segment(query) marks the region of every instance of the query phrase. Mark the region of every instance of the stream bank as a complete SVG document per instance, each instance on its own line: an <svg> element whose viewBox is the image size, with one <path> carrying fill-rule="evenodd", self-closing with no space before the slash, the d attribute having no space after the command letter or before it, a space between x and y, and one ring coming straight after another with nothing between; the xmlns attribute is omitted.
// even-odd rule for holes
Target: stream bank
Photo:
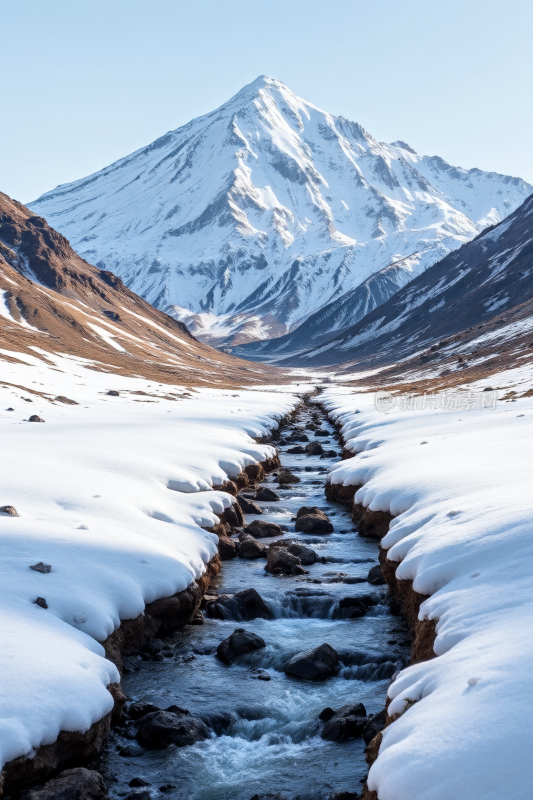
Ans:
<svg viewBox="0 0 533 800"><path fill-rule="evenodd" d="M145 647L141 655L126 659L123 686L130 699L121 724L113 730L106 746L95 766L104 776L112 798L156 798L165 796L181 800L248 800L268 794L308 800L323 800L344 792L345 798L358 796L367 771L362 730L375 714L383 714L386 692L392 675L407 663L410 643L405 623L390 612L386 585L368 583L368 572L378 566L378 550L375 539L359 536L347 509L324 499L324 482L330 464L340 457L337 434L319 407L305 403L275 436L282 464L298 481L280 484L282 470L247 480L248 486L238 487L247 526L256 531L265 523L283 526L284 530L271 529L276 535L256 538L271 553L277 543L303 555L292 574L266 572L264 558L231 557L224 561L202 604L202 615L180 630L155 640L157 647ZM161 709L177 709L208 728L208 735L187 746L146 747L140 731L142 716ZM330 676L320 681L294 678L285 671L299 653L324 645L331 647L339 659ZM263 640L265 646L238 656L228 666L217 655L217 649L238 627ZM337 741L324 738L328 714L347 706L358 711L360 722ZM299 531L296 515L301 507L316 509L331 520L332 532L312 533ZM228 514L216 532L240 551L244 537ZM265 494L261 489L276 493L278 500L258 501L259 510L245 504ZM242 600L251 590L258 593L254 611Z"/></svg>

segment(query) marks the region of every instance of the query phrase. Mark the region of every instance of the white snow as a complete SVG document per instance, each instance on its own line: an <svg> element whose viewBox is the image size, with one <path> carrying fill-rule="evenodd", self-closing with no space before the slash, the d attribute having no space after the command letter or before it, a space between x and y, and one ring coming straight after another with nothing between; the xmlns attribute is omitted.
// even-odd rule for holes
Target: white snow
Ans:
<svg viewBox="0 0 533 800"><path fill-rule="evenodd" d="M2 351L24 363L1 362L0 419L3 470L0 505L14 505L20 515L17 519L0 513L0 676L0 764L55 740L60 730L86 730L112 708L112 699L105 686L119 677L100 644L121 622L139 616L147 603L182 590L204 572L206 562L215 554L217 537L202 529L215 523L215 514L234 501L228 494L210 489L273 451L270 446L256 444L252 439L267 432L279 417L294 407L295 399L289 392L195 390L93 371L88 360L42 353L35 348L36 356ZM53 398L64 394L80 405L55 404L32 393L32 389ZM31 570L29 566L41 561L53 567L47 575ZM173 402L161 398L171 392L193 396ZM24 422L33 413L47 420L44 424ZM34 604L38 596L46 598L48 610ZM120 397L107 396L108 389L118 389ZM129 394L140 389L156 397Z"/></svg>
<svg viewBox="0 0 533 800"><path fill-rule="evenodd" d="M533 511L531 442L533 438L533 397L498 403L496 410L433 410L377 412L371 394L355 394L347 388L326 389L324 401L332 417L341 423L348 448L359 454L332 467L331 482L362 486L354 498L372 510L384 510L396 516L382 542L390 560L397 563L396 577L413 580L414 590L430 597L421 605L420 618L437 619L436 658L402 670L389 689L389 713L402 715L385 730L379 756L369 773L369 788L377 791L380 800L449 800L454 797L481 800L531 797L533 778L531 751L533 732L530 709L533 615ZM514 369L512 376L517 381L525 378Z"/></svg>

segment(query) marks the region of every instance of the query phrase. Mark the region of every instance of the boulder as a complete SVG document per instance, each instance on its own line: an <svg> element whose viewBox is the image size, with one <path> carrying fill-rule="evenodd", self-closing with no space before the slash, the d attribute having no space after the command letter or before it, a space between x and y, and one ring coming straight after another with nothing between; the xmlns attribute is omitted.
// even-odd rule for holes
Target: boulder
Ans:
<svg viewBox="0 0 533 800"><path fill-rule="evenodd" d="M263 466L259 463L248 465L248 466L244 468L243 472L247 475L250 481L254 482L258 482L264 479L265 474Z"/></svg>
<svg viewBox="0 0 533 800"><path fill-rule="evenodd" d="M41 788L32 789L24 794L24 800L107 800L108 794L102 777L99 772L81 767L63 771L55 778L49 781Z"/></svg>
<svg viewBox="0 0 533 800"><path fill-rule="evenodd" d="M250 800L288 800L287 796L282 793L259 793L261 794L255 794Z"/></svg>
<svg viewBox="0 0 533 800"><path fill-rule="evenodd" d="M134 777L134 778L130 780L128 785L131 787L145 787L150 786L150 782L141 777Z"/></svg>
<svg viewBox="0 0 533 800"><path fill-rule="evenodd" d="M37 415L31 415L28 420L30 422L34 422L43 423L46 421Z"/></svg>
<svg viewBox="0 0 533 800"><path fill-rule="evenodd" d="M261 520L255 520L245 527L245 532L257 538L269 538L283 535L283 530L278 524Z"/></svg>
<svg viewBox="0 0 533 800"><path fill-rule="evenodd" d="M304 454L306 453L306 449L302 446L299 445L294 447L288 448L287 452L290 454Z"/></svg>
<svg viewBox="0 0 533 800"><path fill-rule="evenodd" d="M226 536L219 537L218 548L218 552L221 560L228 560L237 557L239 554L239 549L238 542Z"/></svg>
<svg viewBox="0 0 533 800"><path fill-rule="evenodd" d="M332 434L326 430L323 429L315 431L315 436L326 437L330 436Z"/></svg>
<svg viewBox="0 0 533 800"><path fill-rule="evenodd" d="M240 558L249 559L266 558L267 554L267 547L259 542L252 536L242 531L239 535L239 541L238 554Z"/></svg>
<svg viewBox="0 0 533 800"><path fill-rule="evenodd" d="M301 562L299 558L291 553L285 547L275 547L267 551L267 563L265 567L265 571L271 574L292 574L293 567L301 566Z"/></svg>
<svg viewBox="0 0 533 800"><path fill-rule="evenodd" d="M213 488L220 491L223 491L232 495L235 496L237 495L238 489L237 485L233 481L228 479L228 480L224 481L221 485L215 486Z"/></svg>
<svg viewBox="0 0 533 800"><path fill-rule="evenodd" d="M371 568L368 574L367 581L372 585L382 585L386 583L382 571L381 566L378 564Z"/></svg>
<svg viewBox="0 0 533 800"><path fill-rule="evenodd" d="M138 701L133 703L126 708L126 711L130 719L136 720L140 719L149 713L161 710L158 706L146 701Z"/></svg>
<svg viewBox="0 0 533 800"><path fill-rule="evenodd" d="M296 517L296 522L295 529L302 532L316 534L323 534L333 532L333 526L326 514L317 507L304 507L299 508Z"/></svg>
<svg viewBox="0 0 533 800"><path fill-rule="evenodd" d="M140 757L145 753L140 746L134 743L133 743L120 748L119 753L120 756L126 758L135 758Z"/></svg>
<svg viewBox="0 0 533 800"><path fill-rule="evenodd" d="M386 723L386 711L384 708L383 710L373 715L369 715L365 726L362 733L365 744L368 745L376 735L382 731Z"/></svg>
<svg viewBox="0 0 533 800"><path fill-rule="evenodd" d="M260 487L255 494L255 500L264 501L279 501L280 499L279 495L271 489L267 487Z"/></svg>
<svg viewBox="0 0 533 800"><path fill-rule="evenodd" d="M361 736L367 723L367 719L365 707L362 703L345 705L336 711L326 721L322 733L322 738L332 741L340 741Z"/></svg>
<svg viewBox="0 0 533 800"><path fill-rule="evenodd" d="M245 497L239 494L237 497L237 501L243 513L252 514L263 514L262 510L259 505L252 500Z"/></svg>
<svg viewBox="0 0 533 800"><path fill-rule="evenodd" d="M280 547L287 549L291 554L298 557L302 565L307 566L316 563L319 559L318 554L312 549L304 545L297 540L281 540L270 544L269 549Z"/></svg>
<svg viewBox="0 0 533 800"><path fill-rule="evenodd" d="M278 473L277 481L281 485L285 485L293 483L297 483L300 482L300 478L299 478L288 470L283 470Z"/></svg>
<svg viewBox="0 0 533 800"><path fill-rule="evenodd" d="M309 438L305 433L301 432L295 432L288 437L290 442L309 442Z"/></svg>
<svg viewBox="0 0 533 800"><path fill-rule="evenodd" d="M367 612L368 608L360 597L345 597L340 600L337 607L341 610L349 609L349 613L341 614L345 618L356 618L364 616Z"/></svg>
<svg viewBox="0 0 533 800"><path fill-rule="evenodd" d="M318 647L298 653L290 660L285 669L286 674L292 677L297 677L309 680L321 680L331 676L337 672L338 664L338 653L329 645L325 643Z"/></svg>
<svg viewBox="0 0 533 800"><path fill-rule="evenodd" d="M221 596L217 600L206 605L206 613L210 618L223 619L239 619L243 621L249 621L258 618L271 619L272 615L270 610L263 599L255 589L251 588L240 592L232 596Z"/></svg>
<svg viewBox="0 0 533 800"><path fill-rule="evenodd" d="M282 793L259 793L261 794L255 794L250 800L288 800L287 796Z"/></svg>
<svg viewBox="0 0 533 800"><path fill-rule="evenodd" d="M220 518L223 519L232 527L238 528L243 526L244 522L244 517L240 506L237 502L226 508Z"/></svg>
<svg viewBox="0 0 533 800"><path fill-rule="evenodd" d="M324 451L322 446L319 442L313 441L306 445L305 452L309 455L321 455Z"/></svg>
<svg viewBox="0 0 533 800"><path fill-rule="evenodd" d="M217 655L224 663L229 664L240 655L260 649L266 646L264 640L259 636L242 628L236 628L230 636L221 642L217 648Z"/></svg>
<svg viewBox="0 0 533 800"><path fill-rule="evenodd" d="M5 506L0 507L0 512L1 512L7 515L15 517L18 517L19 515L17 511L14 506L9 505L5 505Z"/></svg>
<svg viewBox="0 0 533 800"><path fill-rule="evenodd" d="M164 749L172 744L181 747L194 744L196 742L210 737L209 729L202 721L189 715L182 715L167 711L159 710L148 714L143 717L137 736L139 743L149 749Z"/></svg>

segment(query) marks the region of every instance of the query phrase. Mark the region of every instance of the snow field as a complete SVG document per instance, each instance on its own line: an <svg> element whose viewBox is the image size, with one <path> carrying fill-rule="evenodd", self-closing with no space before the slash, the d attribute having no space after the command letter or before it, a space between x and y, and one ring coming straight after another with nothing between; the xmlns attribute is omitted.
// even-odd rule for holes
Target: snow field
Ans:
<svg viewBox="0 0 533 800"><path fill-rule="evenodd" d="M340 422L349 449L359 454L332 467L330 481L347 485L363 484L354 498L372 510L385 510L396 516L382 542L390 560L398 563L397 578L413 580L414 590L430 597L421 605L420 618L437 619L435 650L438 658L404 669L389 688L389 715L402 715L384 731L379 757L370 770L368 785L383 800L448 800L459 797L479 800L532 798L533 766L531 755L533 728L529 706L533 652L533 511L531 442L533 438L533 397L510 403L500 401L495 410L376 412L372 394L356 395L348 389L330 388L321 398L332 418Z"/></svg>
<svg viewBox="0 0 533 800"><path fill-rule="evenodd" d="M104 658L102 643L124 619L136 618L151 601L180 592L205 571L205 565L217 552L217 537L202 529L217 522L215 515L233 502L232 496L210 488L274 452L270 446L257 444L252 438L265 434L298 400L288 393L190 389L94 371L86 360L37 352L35 357L3 351L25 363L0 362L0 419L2 451L1 505L14 505L20 517L0 514L0 641L0 710L0 754L1 764L55 740L61 730L85 730L111 710L113 701L105 686L120 678L114 665ZM70 397L80 405L51 404L26 390ZM29 568L40 561L53 567L47 575ZM44 424L25 422L32 413L46 419ZM36 597L46 598L48 610L35 605ZM120 392L118 398L106 395L111 388ZM190 397L164 400L171 393ZM156 396L132 395L139 390Z"/></svg>

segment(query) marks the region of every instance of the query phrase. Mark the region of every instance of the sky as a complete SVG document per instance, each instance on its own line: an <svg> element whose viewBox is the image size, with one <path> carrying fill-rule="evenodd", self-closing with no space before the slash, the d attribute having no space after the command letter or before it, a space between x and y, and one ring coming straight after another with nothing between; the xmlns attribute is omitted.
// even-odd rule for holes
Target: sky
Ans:
<svg viewBox="0 0 533 800"><path fill-rule="evenodd" d="M237 0L99 0L0 0L2 93L0 136L0 190L25 203L58 185L89 175L197 116L213 110L262 73L282 80L291 90L326 111L358 122L380 141L406 140L419 154L439 155L456 166L481 168L533 180L531 79L533 74L533 2L529 0L348 0L271 0L266 3Z"/></svg>

